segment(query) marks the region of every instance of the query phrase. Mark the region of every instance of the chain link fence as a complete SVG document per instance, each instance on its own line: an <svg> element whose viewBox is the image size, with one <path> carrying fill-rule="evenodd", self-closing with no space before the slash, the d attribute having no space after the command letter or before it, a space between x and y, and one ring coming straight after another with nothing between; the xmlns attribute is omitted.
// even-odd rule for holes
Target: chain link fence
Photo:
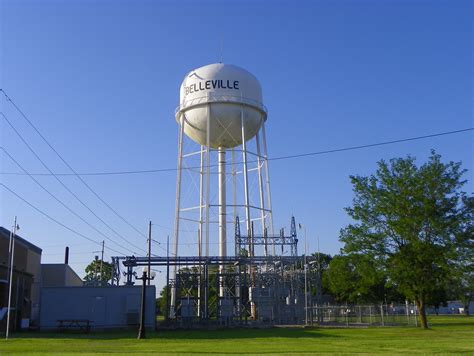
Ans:
<svg viewBox="0 0 474 356"><path fill-rule="evenodd" d="M417 310L414 304L397 305L391 304L375 304L371 305L335 305L311 306L309 316L309 323L316 325L339 326L358 326L362 327L367 326L399 326L403 325L412 326L417 326Z"/></svg>

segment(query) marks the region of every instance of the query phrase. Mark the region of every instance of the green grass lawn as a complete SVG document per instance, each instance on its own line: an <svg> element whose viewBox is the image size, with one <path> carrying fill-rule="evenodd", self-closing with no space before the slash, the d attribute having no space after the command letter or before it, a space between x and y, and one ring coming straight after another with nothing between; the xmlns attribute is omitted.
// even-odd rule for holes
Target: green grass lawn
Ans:
<svg viewBox="0 0 474 356"><path fill-rule="evenodd" d="M135 340L136 332L110 332L86 334L22 333L14 334L12 340L0 340L0 355L20 354L25 355L45 355L49 354L68 355L74 354L89 355L101 354L114 355L168 354L173 355L204 354L248 355L255 354L281 355L314 354L404 354L408 356L414 354L441 354L450 355L464 353L474 356L474 317L455 316L445 317L430 317L431 330L423 330L412 327L378 327L359 329L327 328L288 328L254 329L187 330L148 332L146 340Z"/></svg>

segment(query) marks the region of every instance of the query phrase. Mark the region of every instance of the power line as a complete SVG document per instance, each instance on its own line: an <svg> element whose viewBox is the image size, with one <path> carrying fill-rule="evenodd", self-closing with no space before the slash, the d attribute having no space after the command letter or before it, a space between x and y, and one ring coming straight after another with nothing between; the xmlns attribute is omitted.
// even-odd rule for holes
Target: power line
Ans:
<svg viewBox="0 0 474 356"><path fill-rule="evenodd" d="M101 246L101 242L96 241L93 239L77 231L62 223L56 219L52 217L31 203L1 182L0 185L12 194L25 203L38 212L52 221L73 233L89 241ZM123 253L109 247L107 248L113 252L118 253L122 255L127 255Z"/></svg>
<svg viewBox="0 0 474 356"><path fill-rule="evenodd" d="M36 132L48 146L71 171L86 187L89 191L95 195L97 199L98 199L108 208L120 219L124 222L139 234L146 238L148 237L133 225L129 222L114 209L88 185L76 171L69 164L59 153L49 142L42 134L39 130L32 122L15 103L7 94L2 88L0 90L4 95L8 102L10 102L21 115Z"/></svg>
<svg viewBox="0 0 474 356"><path fill-rule="evenodd" d="M126 247L116 242L111 238L103 233L77 213L68 206L61 200L58 198L45 187L36 179L32 176L29 173L7 150L3 147L0 148L18 167L22 170L40 187L54 199L59 203L71 213L78 218L88 226L101 235L113 243L120 247L133 253L133 251Z"/></svg>
<svg viewBox="0 0 474 356"><path fill-rule="evenodd" d="M274 161L291 159L328 154L362 149L388 145L437 137L462 133L472 131L474 130L474 128L467 128L463 129L412 137L361 145L311 152L284 156L270 157L267 161ZM179 169L176 168L157 168L159 169L139 170L116 171L106 172L87 172L70 174L72 173L53 173L58 176L70 176L74 175L81 176L97 176L120 175L145 174L150 173L175 172ZM24 175L20 172L0 172L3 175ZM200 169L200 166L182 167L183 170ZM50 173L35 173L31 175L44 176L50 176ZM247 163L254 163L259 162L256 160L251 160ZM217 167L217 164L211 164L210 167ZM227 162L226 165L231 165L231 162ZM243 162L237 162L234 164L240 164Z"/></svg>
<svg viewBox="0 0 474 356"><path fill-rule="evenodd" d="M466 128L462 129L444 132L426 135L400 139L382 142L370 144L361 145L357 146L351 146L343 148L321 151L290 155L271 158L267 159L270 161L282 160L313 156L334 153L355 150L366 148L389 145L397 143L407 142L412 141L425 139L442 136L455 134L474 130L474 128Z"/></svg>
<svg viewBox="0 0 474 356"><path fill-rule="evenodd" d="M130 242L124 237L120 234L112 227L101 218L85 203L70 189L62 182L62 180L57 177L43 160L39 156L23 137L11 122L5 115L4 113L0 112L0 113L4 119L21 140L27 147L30 151L48 171L75 199L91 213L106 226L119 237L127 243L139 250L145 251L144 250Z"/></svg>

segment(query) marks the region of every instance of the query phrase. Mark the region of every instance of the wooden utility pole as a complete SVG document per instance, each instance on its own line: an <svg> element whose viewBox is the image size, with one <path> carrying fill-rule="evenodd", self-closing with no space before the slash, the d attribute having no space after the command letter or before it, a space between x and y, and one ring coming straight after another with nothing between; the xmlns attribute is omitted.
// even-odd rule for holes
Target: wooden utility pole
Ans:
<svg viewBox="0 0 474 356"><path fill-rule="evenodd" d="M105 241L102 241L101 259L100 264L100 283L102 286L103 278L103 263L104 253Z"/></svg>
<svg viewBox="0 0 474 356"><path fill-rule="evenodd" d="M148 267L147 271L148 276L151 276L151 245L152 237L152 221L149 221L148 232ZM148 285L150 285L151 281L151 279L148 279Z"/></svg>
<svg viewBox="0 0 474 356"><path fill-rule="evenodd" d="M142 286L141 304L140 315L140 324L139 328L138 339L143 339L146 337L145 332L145 316L146 288L147 279L149 282L150 278L148 277L147 276L147 272L143 271L142 277L136 279L141 279L143 283Z"/></svg>

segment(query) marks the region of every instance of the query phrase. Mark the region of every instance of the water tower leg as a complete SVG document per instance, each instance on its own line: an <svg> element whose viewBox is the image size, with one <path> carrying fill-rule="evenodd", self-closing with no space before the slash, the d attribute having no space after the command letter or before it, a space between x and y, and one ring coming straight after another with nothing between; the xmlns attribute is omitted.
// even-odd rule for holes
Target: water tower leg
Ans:
<svg viewBox="0 0 474 356"><path fill-rule="evenodd" d="M245 201L244 205L246 214L246 220L247 234L250 238L248 249L248 253L249 257L253 257L253 253L252 238L251 236L252 232L251 220L249 198L248 175L247 154L247 150L244 118L243 109L242 107L241 112L242 143L243 165L244 183L244 187ZM251 301L251 315L252 319L256 319L256 309L255 302ZM252 263L248 267L251 278L251 282L249 288L254 287L253 270ZM249 289L249 295L251 295L250 291Z"/></svg>
<svg viewBox="0 0 474 356"><path fill-rule="evenodd" d="M246 216L246 222L247 234L250 235L251 227L250 207L249 202L249 197L248 176L247 153L246 147L245 127L243 115L243 108L241 111L241 116L242 138L242 152L244 183L244 204Z"/></svg>
<svg viewBox="0 0 474 356"><path fill-rule="evenodd" d="M219 196L219 257L227 257L226 232L226 154L225 149L219 147L218 152L218 174L219 178L218 187L219 193L218 198ZM220 284L219 293L220 297L224 297L225 293L224 278L220 276ZM225 272L224 264L219 265L219 273L222 274Z"/></svg>
<svg viewBox="0 0 474 356"><path fill-rule="evenodd" d="M268 155L266 139L265 122L263 122L261 130L262 134L263 153L264 159L265 182L266 188L267 203L268 215L268 221L270 233L273 237L274 232L273 223L273 217L272 206L271 195L270 182L268 162ZM273 255L276 255L275 245L274 244L272 249Z"/></svg>
<svg viewBox="0 0 474 356"><path fill-rule="evenodd" d="M203 215L204 193L204 153L205 147L201 145L200 148L200 163L199 186L199 216L198 239L198 255L200 259L202 257L203 245L202 233L203 227ZM202 291L203 269L201 263L199 265L199 274L197 304L197 316L200 317L203 315L201 309L203 304L201 300L202 298Z"/></svg>
<svg viewBox="0 0 474 356"><path fill-rule="evenodd" d="M233 195L233 220L231 221L235 222L236 221L237 213L237 177L235 159L235 150L233 147L231 153L232 162L231 166L232 170L231 175L232 175Z"/></svg>
<svg viewBox="0 0 474 356"><path fill-rule="evenodd" d="M173 245L174 251L174 256L177 257L178 255L179 231L180 213L181 197L181 184L182 172L183 150L184 128L185 122L183 113L180 118L180 130L178 142L178 165L177 180L176 191L175 214L174 237ZM176 285L177 267L178 266L174 265L172 274L175 284L172 289L171 294L170 312L169 317L171 318L175 318L176 308Z"/></svg>
<svg viewBox="0 0 474 356"><path fill-rule="evenodd" d="M209 212L210 204L210 161L211 157L210 140L211 131L210 130L210 106L208 103L207 108L206 137L205 165L205 256L208 257L209 255L209 220L210 216ZM201 283L200 288L202 288L204 293L203 298L203 309L202 318L207 320L209 316L208 313L209 306L208 303L209 294L208 271L208 266L207 261L204 266L204 283Z"/></svg>
<svg viewBox="0 0 474 356"><path fill-rule="evenodd" d="M265 257L269 256L268 255L268 249L265 231L266 231L266 215L264 197L264 192L262 174L262 170L263 162L261 153L259 133L257 133L255 139L256 137L257 157L257 161L258 181L259 185L260 205L260 213L261 217L262 233L265 239L264 252Z"/></svg>
<svg viewBox="0 0 474 356"><path fill-rule="evenodd" d="M209 255L209 225L210 211L209 213L210 205L210 162L211 158L210 137L211 134L210 129L210 106L208 103L207 108L207 112L206 135L206 177L205 200L206 200L205 207L205 256L208 257Z"/></svg>

